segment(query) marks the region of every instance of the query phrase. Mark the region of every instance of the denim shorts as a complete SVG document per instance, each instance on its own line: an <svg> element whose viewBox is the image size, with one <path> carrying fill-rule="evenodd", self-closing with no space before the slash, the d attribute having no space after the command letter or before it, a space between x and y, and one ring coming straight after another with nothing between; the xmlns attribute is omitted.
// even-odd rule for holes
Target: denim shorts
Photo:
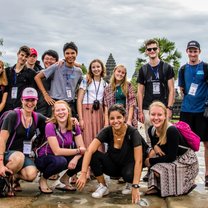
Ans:
<svg viewBox="0 0 208 208"><path fill-rule="evenodd" d="M24 168L28 166L35 166L35 165L32 159L26 156L25 155L24 165L23 163L23 168ZM5 151L4 158L4 163L7 164L9 160L9 157L15 152L17 151L7 151L6 153Z"/></svg>

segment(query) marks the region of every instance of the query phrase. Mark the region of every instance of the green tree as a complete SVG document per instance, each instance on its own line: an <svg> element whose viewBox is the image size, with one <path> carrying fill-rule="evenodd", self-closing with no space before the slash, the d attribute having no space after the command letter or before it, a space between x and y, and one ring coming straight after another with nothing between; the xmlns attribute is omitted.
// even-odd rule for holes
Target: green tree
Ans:
<svg viewBox="0 0 208 208"><path fill-rule="evenodd" d="M180 66L180 64L179 60L180 60L182 56L180 52L176 49L175 42L170 41L166 38L153 38L158 41L160 49L159 58L164 61L172 65L175 73L175 78L176 78L178 74L178 70ZM137 91L137 86L136 79L138 75L139 69L140 69L142 65L146 64L148 62L148 58L147 56L145 52L145 42L146 42L145 40L141 47L138 49L139 53L143 55L145 57L147 57L146 59L141 58L137 58L136 63L135 71L132 77L131 83L133 84L135 91Z"/></svg>
<svg viewBox="0 0 208 208"><path fill-rule="evenodd" d="M0 38L0 46L3 46L3 38ZM0 49L0 58L2 55L2 51Z"/></svg>

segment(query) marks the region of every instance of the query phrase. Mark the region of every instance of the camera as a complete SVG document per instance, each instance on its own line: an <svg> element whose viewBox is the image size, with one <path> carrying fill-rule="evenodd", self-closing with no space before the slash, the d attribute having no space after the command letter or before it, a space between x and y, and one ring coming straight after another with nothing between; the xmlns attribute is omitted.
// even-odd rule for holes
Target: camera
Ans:
<svg viewBox="0 0 208 208"><path fill-rule="evenodd" d="M94 110L98 110L100 108L100 104L99 100L94 100L93 104L93 108Z"/></svg>

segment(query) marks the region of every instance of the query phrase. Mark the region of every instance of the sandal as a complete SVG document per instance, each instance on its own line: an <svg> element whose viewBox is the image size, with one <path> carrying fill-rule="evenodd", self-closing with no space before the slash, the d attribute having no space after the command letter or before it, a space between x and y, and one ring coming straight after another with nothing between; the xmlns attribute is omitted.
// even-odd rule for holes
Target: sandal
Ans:
<svg viewBox="0 0 208 208"><path fill-rule="evenodd" d="M44 188L39 186L39 188L40 192L46 194L50 194L54 192L48 187L44 187Z"/></svg>
<svg viewBox="0 0 208 208"><path fill-rule="evenodd" d="M15 179L13 183L13 187L16 192L21 192L22 190L21 186L19 182L19 179Z"/></svg>
<svg viewBox="0 0 208 208"><path fill-rule="evenodd" d="M54 174L56 175L52 175L50 178L49 176L49 180L56 180L60 177L59 174Z"/></svg>
<svg viewBox="0 0 208 208"><path fill-rule="evenodd" d="M145 193L145 195L158 195L159 194L159 190L155 187L150 187Z"/></svg>

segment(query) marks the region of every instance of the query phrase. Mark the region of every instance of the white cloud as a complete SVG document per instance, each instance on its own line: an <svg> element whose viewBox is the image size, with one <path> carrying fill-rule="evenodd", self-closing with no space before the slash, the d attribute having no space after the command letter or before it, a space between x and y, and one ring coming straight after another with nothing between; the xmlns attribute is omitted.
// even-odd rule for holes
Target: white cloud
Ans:
<svg viewBox="0 0 208 208"><path fill-rule="evenodd" d="M112 53L117 63L121 63L127 66L129 78L133 74L135 67L135 61L139 56L138 49L145 39L156 37L165 37L176 43L176 47L183 53L182 63L186 61L185 47L188 41L192 39L196 39L201 43L202 49L202 58L206 60L208 24L206 20L208 16L207 12L208 4L201 0L197 1L166 0L147 0L143 1L139 0L105 0L101 1L93 0L79 0L75 1L61 0L55 0L51 1L47 0L24 0L18 1L8 0L6 1L0 0L1 5L3 5L1 12L0 25L1 25L0 38L4 38L3 55L3 60L8 62L13 65L16 60L16 52L21 45L27 45L38 50L40 57L43 52L50 48L56 50L62 58L62 48L65 42L73 41L79 46L79 52L77 60L88 65L93 58L100 58L105 63L110 53Z"/></svg>

